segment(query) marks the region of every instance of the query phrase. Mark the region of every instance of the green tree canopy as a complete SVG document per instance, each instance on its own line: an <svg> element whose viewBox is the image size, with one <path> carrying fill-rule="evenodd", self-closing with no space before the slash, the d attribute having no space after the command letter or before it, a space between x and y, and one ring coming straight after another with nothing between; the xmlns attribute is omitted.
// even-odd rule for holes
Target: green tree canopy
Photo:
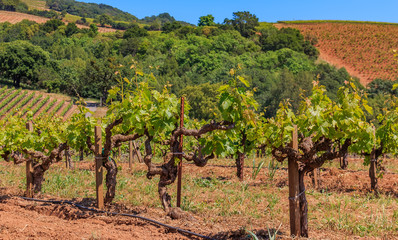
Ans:
<svg viewBox="0 0 398 240"><path fill-rule="evenodd" d="M7 78L11 78L13 80L16 87L19 87L21 82L30 83L33 85L37 82L37 74L41 67L48 64L50 58L48 52L44 51L41 47L33 45L29 42L25 41L15 41L13 42L0 44L0 74Z"/></svg>
<svg viewBox="0 0 398 240"><path fill-rule="evenodd" d="M201 16L199 19L198 27L199 26L213 26L215 25L214 20L214 16L210 14L209 14L205 16Z"/></svg>
<svg viewBox="0 0 398 240"><path fill-rule="evenodd" d="M123 38L126 39L136 37L144 37L148 36L148 32L144 28L140 28L137 24L134 24L128 29L124 32Z"/></svg>
<svg viewBox="0 0 398 240"><path fill-rule="evenodd" d="M232 25L236 30L240 32L242 36L247 37L252 36L255 32L255 28L259 25L258 18L253 14L247 11L239 11L233 13L233 19L229 20L230 19L225 19L224 22L226 25Z"/></svg>

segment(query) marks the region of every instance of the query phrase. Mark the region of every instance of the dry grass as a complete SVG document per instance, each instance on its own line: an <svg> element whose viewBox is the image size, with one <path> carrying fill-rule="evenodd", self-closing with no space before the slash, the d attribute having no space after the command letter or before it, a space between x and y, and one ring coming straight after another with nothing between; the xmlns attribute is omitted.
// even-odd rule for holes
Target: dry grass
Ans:
<svg viewBox="0 0 398 240"><path fill-rule="evenodd" d="M239 231L242 227L255 232L269 228L277 228L281 222L281 236L287 237L289 232L288 197L287 175L286 166L282 166L277 170L273 180L270 179L266 163L257 176L253 178L252 160L246 160L246 178L245 182L239 182L235 176L236 169L233 165L233 160L223 159L214 161L204 168L199 168L189 164L184 165L182 208L191 213L202 222L207 231L213 232L217 229L227 229L231 231ZM339 181L341 176L334 173L339 171L332 166L333 172L325 169L321 172L321 183L320 190L314 190L307 181L307 198L309 202L309 225L311 237L315 239L340 239L346 237L351 238L355 236L366 237L383 237L389 239L398 238L398 202L397 195L382 193L378 198L363 188L352 191L347 191L345 184L350 184L352 180L343 183L336 189L331 188ZM60 163L50 169L46 175L46 181L43 186L43 193L62 198L95 198L94 172L92 171L93 161L88 162L75 162L75 170L68 170ZM115 201L126 205L162 209L157 194L157 187L158 177L151 180L146 179L145 165L136 163L132 171L128 171L126 162L119 162L120 171L118 177L117 193ZM0 187L24 189L24 167L2 162L0 166L1 180ZM175 204L176 187L173 183L169 190ZM362 172L366 171L365 167L360 168L359 161L349 164ZM397 175L393 180L389 175L388 179L379 180L383 190L384 181L398 181ZM391 161L386 168L395 165ZM352 172L344 172L344 176ZM256 166L260 160L256 159ZM358 175L358 171L351 174Z"/></svg>
<svg viewBox="0 0 398 240"><path fill-rule="evenodd" d="M33 9L46 10L48 9L46 5L46 1L44 0L20 0L23 2L27 4L29 8L29 9Z"/></svg>
<svg viewBox="0 0 398 240"><path fill-rule="evenodd" d="M14 24L26 19L32 21L34 21L38 23L44 23L48 21L50 19L42 17L23 13L16 12L0 11L0 22L8 22Z"/></svg>

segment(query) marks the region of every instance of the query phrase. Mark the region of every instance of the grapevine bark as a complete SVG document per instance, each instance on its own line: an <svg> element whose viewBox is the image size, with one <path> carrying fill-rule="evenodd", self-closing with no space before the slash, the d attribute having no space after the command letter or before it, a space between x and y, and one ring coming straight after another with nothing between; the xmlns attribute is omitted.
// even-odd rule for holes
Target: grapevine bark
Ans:
<svg viewBox="0 0 398 240"><path fill-rule="evenodd" d="M153 151L152 153L151 141L153 141L153 137L146 130L145 153L144 161L148 169L147 176L148 180L159 174L160 178L158 188L159 198L165 211L170 218L177 219L187 217L187 214L183 212L180 208L173 208L171 202L171 198L167 191L167 186L175 182L178 174L178 170L175 155L179 155L189 161L193 161L196 166L203 167L207 164L208 160L214 158L214 154L213 153L208 156L204 156L201 150L201 146L198 146L194 152L188 153L178 153L179 142L178 140L181 135L197 137L198 138L209 132L217 130L227 130L232 129L235 125L232 123L223 121L219 122L212 121L211 123L205 125L199 129L187 129L183 127L177 127L172 133L168 142L169 146L169 152L165 155L164 164L156 164L152 163Z"/></svg>
<svg viewBox="0 0 398 240"><path fill-rule="evenodd" d="M322 137L314 142L311 136L307 137L299 136L299 149L298 151L288 145L272 149L272 154L279 162L283 162L286 159L293 159L299 163L299 190L300 192L298 197L300 209L300 222L301 230L300 237L308 237L308 204L305 193L305 189L304 178L307 173L312 171L317 168L321 167L327 160L331 160L342 157L348 152L348 148L352 143L351 139L346 139L340 149L335 147L337 143L329 139Z"/></svg>

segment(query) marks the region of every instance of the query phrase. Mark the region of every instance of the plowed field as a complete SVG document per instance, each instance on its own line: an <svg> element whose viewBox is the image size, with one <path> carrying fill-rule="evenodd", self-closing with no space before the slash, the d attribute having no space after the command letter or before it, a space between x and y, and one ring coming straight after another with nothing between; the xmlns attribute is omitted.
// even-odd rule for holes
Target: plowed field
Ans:
<svg viewBox="0 0 398 240"><path fill-rule="evenodd" d="M308 23L292 24L276 24L277 28L286 27L290 27L298 29L307 37L316 37L318 41L317 46L321 53L320 58L340 67L345 67L350 74L360 78L362 84L366 85L373 80L377 78L395 80L398 78L398 64L394 56L393 50L398 49L398 25L355 23Z"/></svg>
<svg viewBox="0 0 398 240"><path fill-rule="evenodd" d="M41 24L46 22L51 19L38 16L21 13L17 12L1 11L0 12L0 23L5 22L9 22L13 24L20 22L25 19L36 22ZM110 28L108 28L98 27L98 31L101 32L114 32L117 30ZM80 28L88 28L88 26L76 24Z"/></svg>

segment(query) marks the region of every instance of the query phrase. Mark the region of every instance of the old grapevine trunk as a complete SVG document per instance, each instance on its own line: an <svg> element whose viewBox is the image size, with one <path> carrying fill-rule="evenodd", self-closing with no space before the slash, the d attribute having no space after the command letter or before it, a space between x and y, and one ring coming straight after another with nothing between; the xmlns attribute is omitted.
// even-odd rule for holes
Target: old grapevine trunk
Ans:
<svg viewBox="0 0 398 240"><path fill-rule="evenodd" d="M300 227L301 237L308 237L308 203L306 198L305 189L304 179L305 173L303 170L299 170L299 196L300 216Z"/></svg>
<svg viewBox="0 0 398 240"><path fill-rule="evenodd" d="M340 158L340 165L341 169L345 169L343 170L347 169L348 165L348 159L347 161L348 155L348 153L344 154L344 156Z"/></svg>
<svg viewBox="0 0 398 240"><path fill-rule="evenodd" d="M242 181L244 180L244 166L245 154L239 152L236 160L237 172L237 176L241 182Z"/></svg>
<svg viewBox="0 0 398 240"><path fill-rule="evenodd" d="M244 179L244 165L245 155L244 151L243 153L238 151L236 162L237 170L237 176L242 182ZM246 139L247 137L245 132L242 132L241 146L243 146L245 152Z"/></svg>
<svg viewBox="0 0 398 240"><path fill-rule="evenodd" d="M369 175L371 182L371 190L375 192L376 193L378 193L378 188L377 184L378 184L377 174L377 170L378 164L381 164L378 161L379 157L383 154L383 142L380 147L376 149L373 150L370 155L370 160Z"/></svg>
<svg viewBox="0 0 398 240"><path fill-rule="evenodd" d="M105 169L106 167L107 172L106 177L106 181L107 191L105 197L105 203L111 203L113 200L115 196L116 187L117 181L117 175L118 171L116 162L111 158L108 157L108 159L104 164Z"/></svg>
<svg viewBox="0 0 398 240"><path fill-rule="evenodd" d="M376 173L377 165L377 160L375 159L371 159L369 171L369 175L371 182L371 190L377 193L377 181L378 183L377 176L377 171Z"/></svg>
<svg viewBox="0 0 398 240"><path fill-rule="evenodd" d="M45 171L41 165L37 165L39 166L35 166L33 172L33 186L34 192L33 194L41 191L42 187L42 184L44 179L44 175Z"/></svg>

